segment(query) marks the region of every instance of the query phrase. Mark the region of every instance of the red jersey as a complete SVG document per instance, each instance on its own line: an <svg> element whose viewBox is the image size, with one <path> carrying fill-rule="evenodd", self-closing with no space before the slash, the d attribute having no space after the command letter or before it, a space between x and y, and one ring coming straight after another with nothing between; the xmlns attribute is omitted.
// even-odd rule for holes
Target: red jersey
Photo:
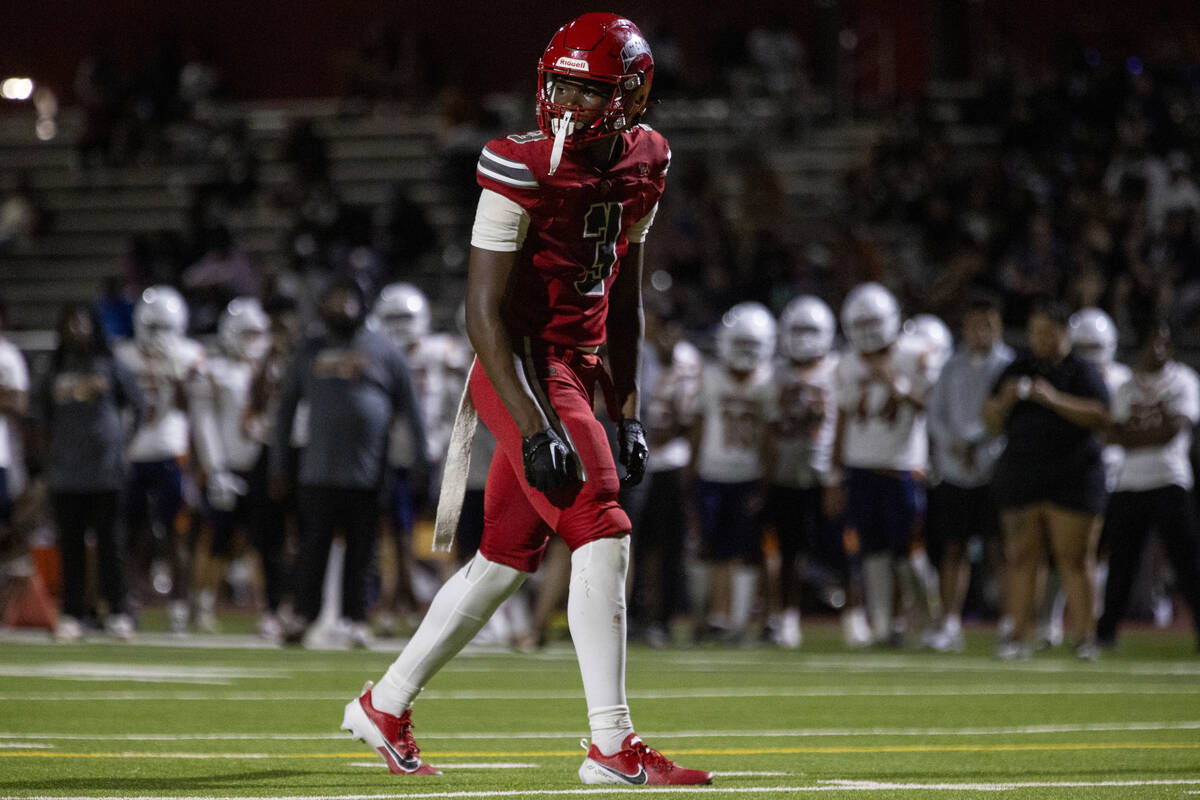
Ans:
<svg viewBox="0 0 1200 800"><path fill-rule="evenodd" d="M491 140L483 149L477 167L478 184L519 204L531 218L501 313L512 335L567 346L592 346L604 343L609 290L618 273L620 261L629 249L627 231L654 208L663 192L671 153L665 138L647 126L639 124L621 135L619 160L606 170L594 168L573 151L565 151L556 173L548 175L553 139L538 131Z"/></svg>

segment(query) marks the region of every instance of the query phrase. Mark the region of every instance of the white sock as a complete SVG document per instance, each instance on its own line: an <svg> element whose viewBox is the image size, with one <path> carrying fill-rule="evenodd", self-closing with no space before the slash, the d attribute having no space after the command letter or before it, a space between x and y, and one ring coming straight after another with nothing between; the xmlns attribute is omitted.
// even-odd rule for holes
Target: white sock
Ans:
<svg viewBox="0 0 1200 800"><path fill-rule="evenodd" d="M756 597L758 574L758 567L746 565L739 565L734 567L732 582L730 619L732 629L740 634L746 630Z"/></svg>
<svg viewBox="0 0 1200 800"><path fill-rule="evenodd" d="M1094 605L1093 614L1097 619L1103 614L1105 598L1105 590L1107 583L1109 568L1109 563L1106 559L1096 562L1095 568L1092 572Z"/></svg>
<svg viewBox="0 0 1200 800"><path fill-rule="evenodd" d="M943 629L948 635L956 636L961 632L962 626L961 615L957 614L948 614L945 618Z"/></svg>
<svg viewBox="0 0 1200 800"><path fill-rule="evenodd" d="M396 715L402 714L431 677L471 640L504 599L519 587L527 577L527 573L488 560L478 553L447 581L434 597L428 612L410 641L374 688L371 695L376 709Z"/></svg>
<svg viewBox="0 0 1200 800"><path fill-rule="evenodd" d="M864 591L869 619L873 637L878 641L886 641L890 632L894 589L895 585L891 555L887 553L866 556L863 560Z"/></svg>
<svg viewBox="0 0 1200 800"><path fill-rule="evenodd" d="M629 536L606 538L587 543L572 552L567 614L570 632L575 646L585 693L593 742L605 756L615 753L633 729L625 692L626 620L625 581L629 555Z"/></svg>
<svg viewBox="0 0 1200 800"><path fill-rule="evenodd" d="M197 594L197 608L200 613L213 613L215 609L216 593L214 589L202 589Z"/></svg>

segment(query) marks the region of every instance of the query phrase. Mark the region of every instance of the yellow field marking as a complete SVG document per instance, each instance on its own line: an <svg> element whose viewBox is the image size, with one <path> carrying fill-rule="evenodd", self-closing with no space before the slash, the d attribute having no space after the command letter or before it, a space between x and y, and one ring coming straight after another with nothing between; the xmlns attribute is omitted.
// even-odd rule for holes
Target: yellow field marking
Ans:
<svg viewBox="0 0 1200 800"><path fill-rule="evenodd" d="M710 755L759 755L923 753L1062 751L1153 750L1200 750L1200 742L1116 742L1112 743L1094 743L954 744L758 748L706 748L672 749L671 756ZM362 758L363 750L351 752L323 753L158 753L136 752L106 753L73 753L53 751L22 751L0 752L0 758L119 758L182 759L318 759ZM425 755L432 761L448 758L493 758L580 757L582 749L555 751L513 751L491 752L469 751L426 751Z"/></svg>

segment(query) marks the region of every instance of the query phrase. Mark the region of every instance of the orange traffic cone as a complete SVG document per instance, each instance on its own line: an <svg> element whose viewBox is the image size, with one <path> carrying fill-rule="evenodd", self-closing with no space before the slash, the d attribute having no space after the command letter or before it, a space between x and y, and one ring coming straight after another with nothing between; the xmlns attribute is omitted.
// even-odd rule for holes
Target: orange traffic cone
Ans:
<svg viewBox="0 0 1200 800"><path fill-rule="evenodd" d="M9 596L10 600L4 610L3 625L9 627L40 628L53 631L57 620L57 613L55 604L40 574L36 570L27 576L16 577Z"/></svg>

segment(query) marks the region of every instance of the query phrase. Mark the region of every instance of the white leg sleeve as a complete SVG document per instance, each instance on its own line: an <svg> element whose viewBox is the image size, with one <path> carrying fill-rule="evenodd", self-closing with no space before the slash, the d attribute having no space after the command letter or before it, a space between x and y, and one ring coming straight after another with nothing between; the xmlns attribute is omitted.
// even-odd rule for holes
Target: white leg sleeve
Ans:
<svg viewBox="0 0 1200 800"><path fill-rule="evenodd" d="M596 540L572 552L568 602L568 621L580 668L588 709L593 742L605 755L616 752L627 735L633 732L625 691L626 624L625 581L629 555L629 536Z"/></svg>
<svg viewBox="0 0 1200 800"><path fill-rule="evenodd" d="M528 577L527 573L488 560L478 553L447 581L434 597L428 612L410 641L373 690L372 697L375 707L388 713L399 715L408 707L430 678L471 640L504 599L514 592Z"/></svg>
<svg viewBox="0 0 1200 800"><path fill-rule="evenodd" d="M757 598L759 568L754 566L740 564L734 567L731 598L730 621L732 630L738 633L745 633Z"/></svg>
<svg viewBox="0 0 1200 800"><path fill-rule="evenodd" d="M890 553L868 555L863 560L864 593L873 637L877 641L886 641L890 633L893 601L894 579L892 560Z"/></svg>

